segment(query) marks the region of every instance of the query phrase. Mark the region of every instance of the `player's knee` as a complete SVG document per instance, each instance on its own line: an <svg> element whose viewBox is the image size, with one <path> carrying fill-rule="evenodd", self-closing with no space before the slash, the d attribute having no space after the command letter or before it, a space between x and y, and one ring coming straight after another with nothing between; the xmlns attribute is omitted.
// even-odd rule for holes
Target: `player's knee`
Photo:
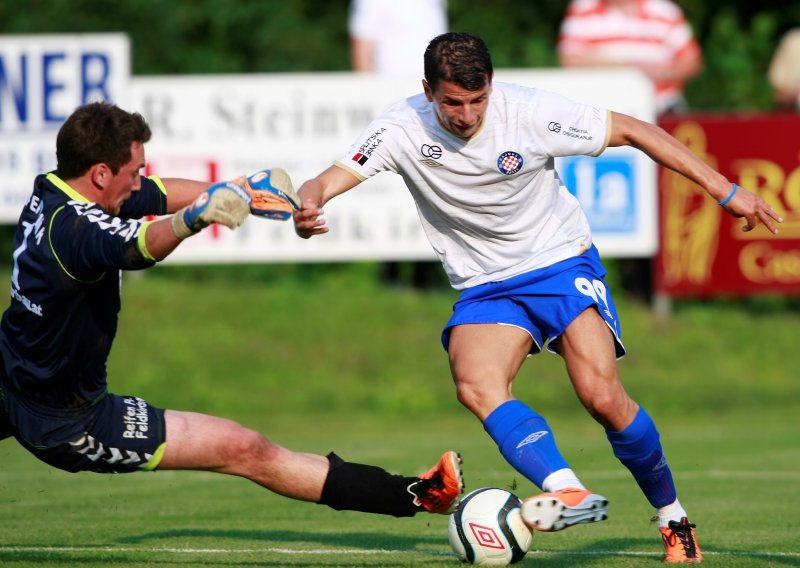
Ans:
<svg viewBox="0 0 800 568"><path fill-rule="evenodd" d="M276 446L269 441L260 433L242 426L226 445L226 452L230 461L257 460L268 460L275 451Z"/></svg>
<svg viewBox="0 0 800 568"><path fill-rule="evenodd" d="M594 419L606 428L617 429L615 426L626 421L629 414L632 403L631 399L622 390L609 390L599 389L590 396L583 400L583 404Z"/></svg>
<svg viewBox="0 0 800 568"><path fill-rule="evenodd" d="M504 391L493 387L480 381L456 380L456 384L457 398L460 403L476 415L480 417L485 417L501 402L507 398Z"/></svg>

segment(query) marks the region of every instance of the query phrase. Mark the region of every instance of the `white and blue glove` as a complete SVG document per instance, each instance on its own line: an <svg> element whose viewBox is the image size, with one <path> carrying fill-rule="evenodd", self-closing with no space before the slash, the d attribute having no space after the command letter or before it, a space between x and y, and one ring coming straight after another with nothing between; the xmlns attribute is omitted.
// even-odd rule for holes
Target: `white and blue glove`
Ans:
<svg viewBox="0 0 800 568"><path fill-rule="evenodd" d="M178 238L184 239L196 233L213 223L220 223L231 229L238 227L250 213L250 205L252 200L246 189L232 182L221 182L213 185L197 197L193 203L177 211L172 218L172 230Z"/></svg>
<svg viewBox="0 0 800 568"><path fill-rule="evenodd" d="M291 180L287 172L281 168L272 168L258 171L247 177L243 184L251 198L250 211L253 215L264 218L284 221L292 217L292 211L300 209L299 199L296 194Z"/></svg>

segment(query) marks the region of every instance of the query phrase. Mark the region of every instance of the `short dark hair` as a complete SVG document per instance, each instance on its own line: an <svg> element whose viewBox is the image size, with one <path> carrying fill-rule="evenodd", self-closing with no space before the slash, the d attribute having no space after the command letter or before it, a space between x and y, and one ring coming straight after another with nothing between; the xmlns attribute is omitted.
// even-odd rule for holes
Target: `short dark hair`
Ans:
<svg viewBox="0 0 800 568"><path fill-rule="evenodd" d="M490 53L484 41L478 37L464 32L449 32L440 35L431 40L424 54L424 70L425 78L431 89L435 89L441 81L452 82L468 90L478 90L491 81L493 74L493 68Z"/></svg>
<svg viewBox="0 0 800 568"><path fill-rule="evenodd" d="M58 132L56 141L57 175L63 179L72 179L82 176L95 164L106 163L115 175L120 168L131 160L131 146L133 142L145 143L151 138L151 131L145 119L139 113L130 113L108 102L93 102L79 107L68 117Z"/></svg>

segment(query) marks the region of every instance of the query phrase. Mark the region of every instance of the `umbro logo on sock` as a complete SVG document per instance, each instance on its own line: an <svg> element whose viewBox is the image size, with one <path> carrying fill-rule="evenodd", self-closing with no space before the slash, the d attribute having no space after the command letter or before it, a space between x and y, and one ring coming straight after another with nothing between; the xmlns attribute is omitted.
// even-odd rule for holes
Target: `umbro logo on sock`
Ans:
<svg viewBox="0 0 800 568"><path fill-rule="evenodd" d="M546 431L539 431L533 433L529 435L520 442L516 447L516 450L526 445L531 444L536 442L543 437L549 433Z"/></svg>

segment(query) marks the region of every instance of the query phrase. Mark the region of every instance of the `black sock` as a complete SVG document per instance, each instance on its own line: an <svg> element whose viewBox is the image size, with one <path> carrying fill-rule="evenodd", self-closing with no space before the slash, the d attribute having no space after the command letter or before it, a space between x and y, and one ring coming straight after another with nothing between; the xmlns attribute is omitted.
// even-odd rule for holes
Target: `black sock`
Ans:
<svg viewBox="0 0 800 568"><path fill-rule="evenodd" d="M375 466L345 462L332 451L327 457L330 464L330 469L323 488L322 496L319 503L337 510L349 510L389 515L397 517L409 517L424 509L414 503L415 496L408 491L409 486L419 481L418 477L408 477L390 474L383 469Z"/></svg>

